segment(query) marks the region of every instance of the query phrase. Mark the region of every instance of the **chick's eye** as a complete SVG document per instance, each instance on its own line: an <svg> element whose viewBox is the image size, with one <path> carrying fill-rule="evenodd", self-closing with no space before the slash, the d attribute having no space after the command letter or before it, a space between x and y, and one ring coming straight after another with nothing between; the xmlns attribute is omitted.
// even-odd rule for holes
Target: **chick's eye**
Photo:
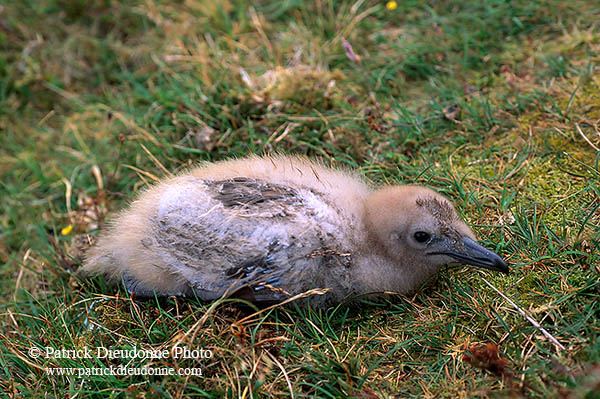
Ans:
<svg viewBox="0 0 600 399"><path fill-rule="evenodd" d="M429 233L421 231L419 231L414 233L414 240L420 243L424 243L428 241L431 237Z"/></svg>

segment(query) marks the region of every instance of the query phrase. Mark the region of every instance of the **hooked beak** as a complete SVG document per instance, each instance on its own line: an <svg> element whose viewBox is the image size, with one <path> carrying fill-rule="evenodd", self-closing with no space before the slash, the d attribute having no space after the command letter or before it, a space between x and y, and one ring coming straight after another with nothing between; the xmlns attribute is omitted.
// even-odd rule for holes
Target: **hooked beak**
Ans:
<svg viewBox="0 0 600 399"><path fill-rule="evenodd" d="M457 245L451 246L448 241L447 249L431 253L429 254L438 254L447 255L465 264L471 265L508 274L509 272L509 268L501 257L495 253L487 249L468 237L464 236L462 239L462 248L459 249Z"/></svg>

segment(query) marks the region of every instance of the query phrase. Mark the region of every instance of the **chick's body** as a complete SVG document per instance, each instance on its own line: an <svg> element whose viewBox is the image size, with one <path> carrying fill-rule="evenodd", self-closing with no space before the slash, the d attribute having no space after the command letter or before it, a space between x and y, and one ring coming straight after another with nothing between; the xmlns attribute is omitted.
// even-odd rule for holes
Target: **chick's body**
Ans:
<svg viewBox="0 0 600 399"><path fill-rule="evenodd" d="M168 179L147 190L118 217L90 251L83 270L89 274L104 274L111 281L124 281L128 290L142 296L165 295L197 296L204 300L213 300L225 295L235 295L257 302L279 301L312 288L329 288L327 295L311 297L313 305L322 306L338 302L348 296L383 291L407 292L413 289L451 259L444 255L424 256L419 247L403 236L412 234L414 223L425 223L420 229L441 230L440 223L446 223L458 237L474 237L469 229L456 217L452 207L445 198L426 188L405 186L375 192L357 176L328 168L303 158L278 156L274 157L256 157L206 164L183 175ZM437 205L451 214L442 222L434 209ZM434 207L418 206L417 201L434 201Z"/></svg>

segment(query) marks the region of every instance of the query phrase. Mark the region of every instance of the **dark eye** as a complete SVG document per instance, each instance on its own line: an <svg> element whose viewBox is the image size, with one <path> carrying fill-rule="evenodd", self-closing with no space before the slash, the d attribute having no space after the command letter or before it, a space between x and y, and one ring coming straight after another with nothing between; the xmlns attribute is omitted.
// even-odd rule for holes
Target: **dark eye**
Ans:
<svg viewBox="0 0 600 399"><path fill-rule="evenodd" d="M422 243L428 242L431 237L430 234L422 231L419 231L414 233L414 238L417 242Z"/></svg>

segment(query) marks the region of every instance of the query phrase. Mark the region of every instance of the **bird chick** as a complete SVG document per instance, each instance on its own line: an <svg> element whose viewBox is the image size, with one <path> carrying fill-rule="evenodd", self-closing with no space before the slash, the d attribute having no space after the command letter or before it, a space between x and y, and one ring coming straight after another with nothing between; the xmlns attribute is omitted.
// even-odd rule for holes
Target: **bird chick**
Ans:
<svg viewBox="0 0 600 399"><path fill-rule="evenodd" d="M102 274L111 282L123 282L129 292L141 296L196 296L203 300L213 300L225 296L238 296L254 302L277 302L314 288L328 288L327 295L309 297L312 305L325 307L355 296L385 292L407 293L416 289L429 277L448 264L462 263L507 273L509 268L498 255L478 244L472 231L458 216L452 204L443 196L427 188L415 186L393 186L374 189L350 172L331 169L304 158L285 156L253 157L205 164L182 175L165 180L147 190L113 221L109 229L101 234L96 245L89 250L83 269L84 275Z"/></svg>

